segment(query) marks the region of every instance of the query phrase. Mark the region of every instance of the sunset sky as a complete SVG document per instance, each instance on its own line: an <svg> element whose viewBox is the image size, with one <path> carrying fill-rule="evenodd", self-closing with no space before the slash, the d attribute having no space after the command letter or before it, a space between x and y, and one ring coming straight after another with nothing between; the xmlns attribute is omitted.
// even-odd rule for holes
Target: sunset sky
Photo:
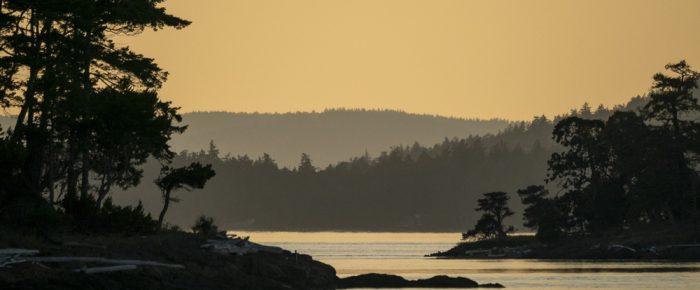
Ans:
<svg viewBox="0 0 700 290"><path fill-rule="evenodd" d="M647 91L651 83L651 76L669 62L683 59L700 69L700 1L592 0L583 1L551 0L531 1L399 0L169 0L165 6L172 13L195 22L183 31L170 30L148 33L120 42L157 60L171 75L162 92L163 97L182 107L184 112L208 110L277 112L322 110L326 108L384 108L460 117L530 119L533 115L562 113L587 101L593 104L618 104Z"/></svg>

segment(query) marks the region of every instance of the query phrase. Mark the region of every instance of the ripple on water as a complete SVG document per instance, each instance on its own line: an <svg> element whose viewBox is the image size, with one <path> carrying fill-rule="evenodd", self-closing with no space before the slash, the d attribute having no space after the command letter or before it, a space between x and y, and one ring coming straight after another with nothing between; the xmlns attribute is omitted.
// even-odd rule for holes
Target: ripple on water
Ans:
<svg viewBox="0 0 700 290"><path fill-rule="evenodd" d="M437 275L465 276L481 283L498 282L510 288L523 289L576 289L580 290L599 289L663 289L696 290L700 284L700 262L632 261L553 261L531 260L468 260L424 258L425 254L446 250L455 245L461 235L457 233L372 233L350 232L247 232L238 234L251 236L251 240L262 243L280 246L286 249L312 255L314 258L334 266L341 277L374 272L400 275L408 279L426 278Z"/></svg>

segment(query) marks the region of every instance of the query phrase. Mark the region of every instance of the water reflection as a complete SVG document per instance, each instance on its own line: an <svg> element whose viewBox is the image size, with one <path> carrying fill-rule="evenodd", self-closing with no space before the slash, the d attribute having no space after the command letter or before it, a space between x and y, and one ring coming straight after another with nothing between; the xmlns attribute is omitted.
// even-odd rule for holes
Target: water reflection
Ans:
<svg viewBox="0 0 700 290"><path fill-rule="evenodd" d="M700 262L660 261L601 261L589 260L585 261L555 260L472 260L424 258L425 254L451 248L459 238L459 234L453 233L335 233L331 232L311 233L285 232L251 232L240 234L250 236L253 241L281 246L287 249L309 254L317 259L334 266L341 277L366 273L383 273L399 275L409 279L427 278L436 275L464 276L482 283L497 282L505 285L509 288L526 289L577 289L581 290L596 289L675 289L684 290L697 289L700 284Z"/></svg>

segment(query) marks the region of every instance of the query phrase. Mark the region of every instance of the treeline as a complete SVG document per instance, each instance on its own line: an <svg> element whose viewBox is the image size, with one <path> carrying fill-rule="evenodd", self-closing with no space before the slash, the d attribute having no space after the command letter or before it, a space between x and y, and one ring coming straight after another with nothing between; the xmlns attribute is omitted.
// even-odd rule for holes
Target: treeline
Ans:
<svg viewBox="0 0 700 290"><path fill-rule="evenodd" d="M185 28L190 22L169 14L159 6L163 1L134 0L130 1L58 0L28 1L2 0L0 7L0 107L18 112L12 130L0 132L0 225L32 229L38 225L60 225L93 231L105 230L130 231L154 230L158 224L140 207L122 207L113 204L109 197L113 190L130 188L140 183L143 171L139 167L152 157L164 165L157 181L167 205L169 192L182 187L201 187L213 174L210 167L194 164L181 168L167 166L174 155L168 143L172 135L181 133L187 128L178 124L181 120L177 107L160 99L157 93L168 76L153 60L116 43L114 37L140 34L146 29Z"/></svg>
<svg viewBox="0 0 700 290"><path fill-rule="evenodd" d="M616 111L605 120L585 119L578 116L571 116L558 121L553 130L553 140L563 148L549 157L547 182L556 186L557 191L553 194L543 185L528 186L516 191L526 206L524 213L524 225L537 230L537 238L549 241L572 235L585 235L632 228L642 228L654 224L664 224L692 230L688 234L698 238L700 217L700 154L700 105L694 92L698 87L699 74L682 61L665 66L669 73L656 74L647 102L637 110ZM474 228L466 234L465 238L504 238L508 229L501 221L512 213L507 205L508 196L504 192L487 194L479 202L488 205L477 208L485 213Z"/></svg>
<svg viewBox="0 0 700 290"><path fill-rule="evenodd" d="M530 122L513 123L499 133L448 139L431 147L416 143L410 146L397 146L376 156L364 155L321 168L316 167L312 157L303 153L297 166L289 168L280 165L268 154L255 158L244 156L223 156L212 142L208 150L197 152L182 152L174 158L174 164L187 164L193 162L211 163L218 174L200 194L182 196L184 203L176 205L178 214L170 216L169 222L185 225L205 210L216 218L223 227L234 228L284 230L381 230L414 231L463 230L478 218L471 210L481 192L495 189L512 191L546 178L547 159L562 147L550 139L555 122L571 115L589 118L603 118L611 115L613 111L602 106L594 110L585 104L581 108L551 120L544 117L536 117ZM158 210L159 201L152 194L149 198L141 193L155 190L147 186L116 196L125 202L143 198L147 208ZM153 164L146 172L157 172L157 165Z"/></svg>
<svg viewBox="0 0 700 290"><path fill-rule="evenodd" d="M475 194L492 186L513 189L543 178L544 163L552 150L536 144L530 149L500 143L487 147L485 137L472 137L465 139L448 140L432 147L424 147L417 144L407 147L397 147L376 157L363 156L318 170L308 155L302 155L299 166L292 169L281 167L268 155L253 159L246 156L217 158L216 148L203 153L186 153L175 156L175 164L194 162L211 162L218 174L201 194L182 197L187 201L177 211L179 216L171 216L170 221L177 224L188 222L205 208L223 225L233 228L305 230L450 230L463 229L473 217L471 212L463 210L474 202ZM502 176L503 172L513 172L508 177Z"/></svg>
<svg viewBox="0 0 700 290"><path fill-rule="evenodd" d="M512 122L500 119L478 120L416 114L393 110L330 109L316 112L274 113L216 112L194 112L182 114L184 124L190 129L185 133L174 137L170 143L177 152L184 150L196 151L206 147L209 141L213 139L222 152L230 152L241 155L260 156L264 153L270 154L280 166L293 167L297 165L301 153L311 154L314 158L314 163L323 167L348 159L367 151L374 156L390 147L400 144L409 145L416 141L422 144L433 144L439 142L445 137L476 135L495 133L507 127Z"/></svg>

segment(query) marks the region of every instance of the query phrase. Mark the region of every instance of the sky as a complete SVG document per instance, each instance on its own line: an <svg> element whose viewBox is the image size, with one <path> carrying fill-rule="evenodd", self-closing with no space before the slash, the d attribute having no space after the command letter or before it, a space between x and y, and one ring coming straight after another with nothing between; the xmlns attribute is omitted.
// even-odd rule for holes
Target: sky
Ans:
<svg viewBox="0 0 700 290"><path fill-rule="evenodd" d="M662 70L665 64L683 59L700 69L700 0L682 0L507 0L227 0L167 0L164 6L169 12L192 21L193 25L183 30L167 29L118 40L124 45L155 59L171 76L161 91L162 97L181 107L183 111L281 112L323 110L327 108L382 108L403 110L409 112L471 118L500 118L524 120L543 114L550 116L566 112L585 103L615 105L648 91L653 74Z"/></svg>

